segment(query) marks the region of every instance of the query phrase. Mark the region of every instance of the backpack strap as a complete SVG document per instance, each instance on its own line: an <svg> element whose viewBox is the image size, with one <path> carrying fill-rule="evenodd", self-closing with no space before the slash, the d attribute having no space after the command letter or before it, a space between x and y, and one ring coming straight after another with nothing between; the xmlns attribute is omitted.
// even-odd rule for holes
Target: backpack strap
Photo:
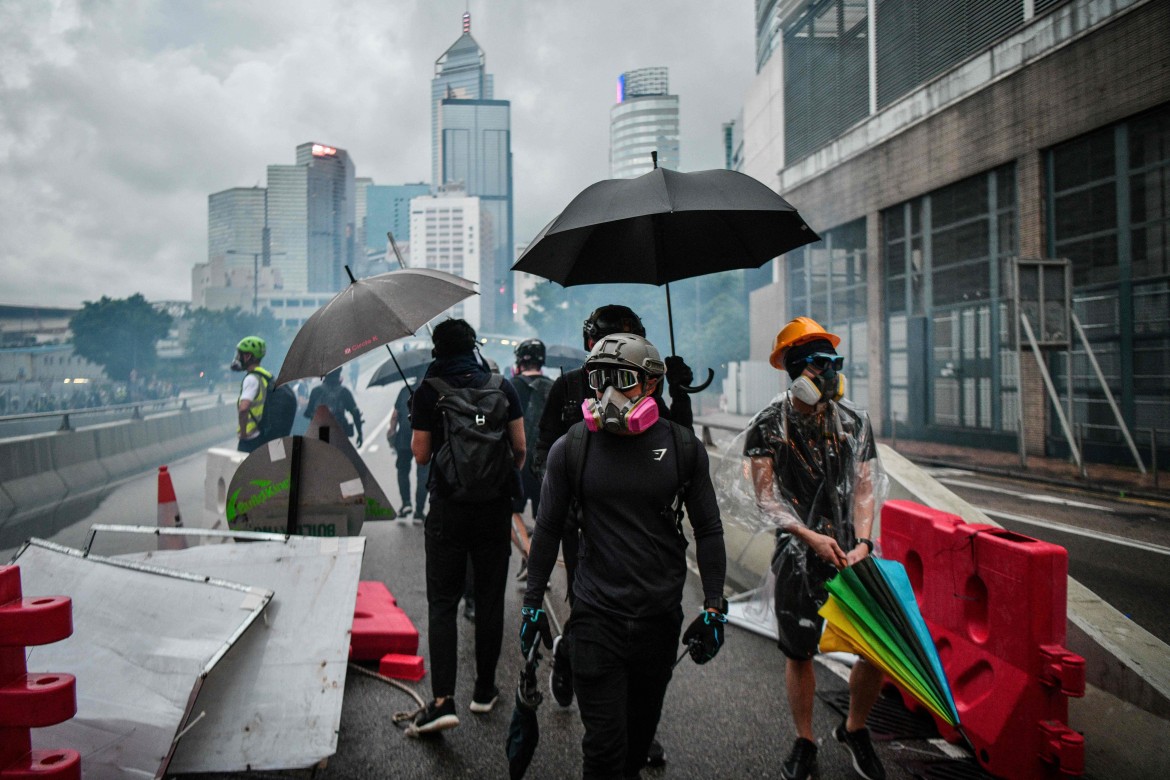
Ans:
<svg viewBox="0 0 1170 780"><path fill-rule="evenodd" d="M562 423L567 423L575 418L574 412L579 409L582 401L589 396L586 392L585 373L583 368L577 368L564 373L567 389L565 400L561 413Z"/></svg>
<svg viewBox="0 0 1170 780"><path fill-rule="evenodd" d="M673 500L664 512L668 518L673 517L676 529L680 536L684 536L683 527L684 507L685 497L690 485L690 480L693 475L697 457L697 439L690 429L668 420L675 446L677 471L679 484Z"/></svg>
<svg viewBox="0 0 1170 780"><path fill-rule="evenodd" d="M566 462L569 468L570 486L571 492L569 512L569 517L575 519L580 517L582 508L581 495L581 486L590 436L590 434L583 421L572 426L566 435Z"/></svg>

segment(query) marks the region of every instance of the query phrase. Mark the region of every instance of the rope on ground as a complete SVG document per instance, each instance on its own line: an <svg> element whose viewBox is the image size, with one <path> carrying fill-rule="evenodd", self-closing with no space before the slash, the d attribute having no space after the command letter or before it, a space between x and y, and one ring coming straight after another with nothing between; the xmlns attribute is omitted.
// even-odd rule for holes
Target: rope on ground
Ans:
<svg viewBox="0 0 1170 780"><path fill-rule="evenodd" d="M418 714L425 709L426 703L416 691L397 680L365 668L353 662L348 663L349 668L363 675L382 681L407 693L415 700L419 708L412 712L402 711L397 712L391 717L394 725L405 728L402 724L410 724Z"/></svg>

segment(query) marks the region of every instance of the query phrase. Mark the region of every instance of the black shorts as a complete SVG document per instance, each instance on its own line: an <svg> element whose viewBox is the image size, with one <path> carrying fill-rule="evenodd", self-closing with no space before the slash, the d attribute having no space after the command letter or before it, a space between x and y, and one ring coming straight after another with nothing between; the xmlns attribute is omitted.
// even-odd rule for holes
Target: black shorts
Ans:
<svg viewBox="0 0 1170 780"><path fill-rule="evenodd" d="M777 620L778 646L786 657L796 660L811 660L817 651L824 621L817 613L829 597L824 584L836 574L835 568L809 553L805 544L788 533L778 534L771 565L776 577L774 593L774 608Z"/></svg>

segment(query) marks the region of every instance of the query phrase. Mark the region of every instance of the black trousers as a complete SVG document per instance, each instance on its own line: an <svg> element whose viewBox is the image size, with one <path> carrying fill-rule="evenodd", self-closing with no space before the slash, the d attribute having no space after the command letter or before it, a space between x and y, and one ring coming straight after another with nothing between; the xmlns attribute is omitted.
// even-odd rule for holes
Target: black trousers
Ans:
<svg viewBox="0 0 1170 780"><path fill-rule="evenodd" d="M666 690L672 675L672 666L680 648L682 608L658 616L633 620L606 614L578 601L572 611L569 629L571 636L570 649L574 689L585 730L583 741L583 778L613 778L636 777L646 763L647 751L657 729Z"/></svg>
<svg viewBox="0 0 1170 780"><path fill-rule="evenodd" d="M509 530L511 520L510 497L472 504L450 501L433 494L425 523L426 576L428 607L428 641L431 658L432 692L435 698L453 695L455 691L458 652L457 611L463 594L469 559L474 573L476 604L475 632L476 686L485 692L493 686L503 637L504 601L511 550Z"/></svg>
<svg viewBox="0 0 1170 780"><path fill-rule="evenodd" d="M412 504L411 498L410 473L412 466L417 466L416 473L417 482L414 494L413 509L417 512L421 512L425 509L427 494L427 484L430 465L417 465L410 449L396 449L396 462L397 478L400 497L403 504Z"/></svg>

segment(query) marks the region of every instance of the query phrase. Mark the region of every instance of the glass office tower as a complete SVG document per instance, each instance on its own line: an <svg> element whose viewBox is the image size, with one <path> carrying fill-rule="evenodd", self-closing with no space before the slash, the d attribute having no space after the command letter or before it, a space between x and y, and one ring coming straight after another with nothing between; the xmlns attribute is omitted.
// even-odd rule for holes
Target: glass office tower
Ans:
<svg viewBox="0 0 1170 780"><path fill-rule="evenodd" d="M437 60L432 85L433 150L433 186L436 191L449 185L461 186L467 196L479 198L485 221L491 225L491 244L480 258L481 312L483 327L492 330L503 330L512 320L513 281L510 273L513 243L513 193L510 141L510 101L493 99L492 77L485 72L485 55L470 34L470 14L464 14L462 36Z"/></svg>
<svg viewBox="0 0 1170 780"><path fill-rule="evenodd" d="M658 151L658 166L677 170L680 166L679 139L679 97L669 94L667 67L652 67L625 72L618 77L616 102L610 113L610 178L633 178L653 169L651 151Z"/></svg>

